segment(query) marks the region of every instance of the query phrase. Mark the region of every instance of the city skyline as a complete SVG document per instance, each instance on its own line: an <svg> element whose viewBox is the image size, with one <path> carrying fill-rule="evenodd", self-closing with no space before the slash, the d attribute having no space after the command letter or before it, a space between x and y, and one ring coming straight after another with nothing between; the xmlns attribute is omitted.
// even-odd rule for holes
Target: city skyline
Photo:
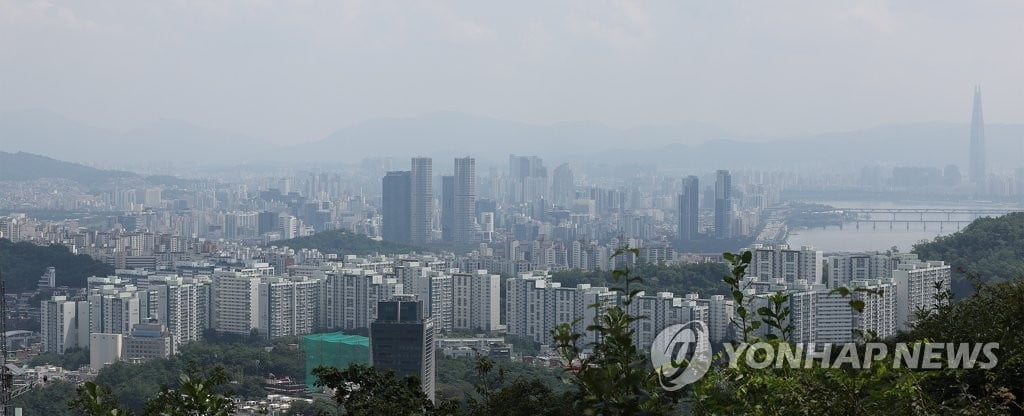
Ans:
<svg viewBox="0 0 1024 416"><path fill-rule="evenodd" d="M369 119L413 117L439 111L465 112L534 124L595 121L622 128L629 127L703 123L744 136L782 136L931 121L964 122L962 103L947 98L963 94L965 85L984 84L992 122L1024 122L1019 113L1024 87L1019 78L1024 61L1009 52L1023 35L1014 17L1022 12L1018 4L997 1L929 3L927 7L876 1L829 1L784 6L719 2L698 7L674 2L589 4L572 2L546 7L541 15L508 5L428 4L405 8L350 2L289 4L155 5L147 8L127 1L107 8L56 0L34 9L31 2L5 2L0 17L0 77L6 87L0 110L45 109L107 129L124 131L162 120L180 120L281 145L308 142ZM166 59L196 70L176 71L163 64ZM416 65L426 58L437 63L433 67ZM372 53L377 47L394 52L383 55ZM453 88L457 79L473 88ZM202 70L192 64L202 57Z"/></svg>
<svg viewBox="0 0 1024 416"><path fill-rule="evenodd" d="M652 414L1020 414L1024 408L1024 340L1015 332L1024 304L1024 82L1023 3L1010 0L630 1L515 2L265 1L0 0L0 416L165 414L462 416Z"/></svg>

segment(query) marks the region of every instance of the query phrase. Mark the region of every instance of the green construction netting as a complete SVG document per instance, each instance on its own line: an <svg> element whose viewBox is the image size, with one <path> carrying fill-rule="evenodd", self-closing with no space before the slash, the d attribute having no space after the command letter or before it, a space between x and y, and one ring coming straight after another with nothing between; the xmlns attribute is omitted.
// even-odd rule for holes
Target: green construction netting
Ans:
<svg viewBox="0 0 1024 416"><path fill-rule="evenodd" d="M353 363L364 364L368 365L370 360L369 341L367 337L345 334L341 332L314 334L304 336L302 340L302 349L305 355L306 385L310 388L314 388L315 378L312 373L313 369L322 366L334 367L342 369Z"/></svg>

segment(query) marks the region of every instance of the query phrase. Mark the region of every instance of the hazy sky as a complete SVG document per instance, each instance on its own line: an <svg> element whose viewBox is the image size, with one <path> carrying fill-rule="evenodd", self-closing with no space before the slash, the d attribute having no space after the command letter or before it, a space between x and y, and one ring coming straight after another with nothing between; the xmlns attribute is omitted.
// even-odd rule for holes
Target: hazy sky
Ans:
<svg viewBox="0 0 1024 416"><path fill-rule="evenodd" d="M973 84L983 85L986 117L991 122L1024 122L1024 1L996 1L714 0L649 2L405 1L217 1L213 0L121 1L0 0L0 109L45 108L97 126L120 129L161 118L172 118L285 143L315 140L341 127L370 118L413 116L436 111L459 111L527 122L595 121L617 126L700 122L748 134L771 135L853 129L888 123L928 121L969 121Z"/></svg>

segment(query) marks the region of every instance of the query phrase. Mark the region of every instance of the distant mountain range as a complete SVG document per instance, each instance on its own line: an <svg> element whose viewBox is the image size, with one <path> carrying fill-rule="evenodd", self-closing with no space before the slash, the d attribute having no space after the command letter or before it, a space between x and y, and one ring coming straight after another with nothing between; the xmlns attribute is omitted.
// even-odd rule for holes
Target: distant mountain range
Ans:
<svg viewBox="0 0 1024 416"><path fill-rule="evenodd" d="M104 170L90 167L79 164L57 160L44 156L24 152L10 153L0 151L0 180L20 181L47 178L59 178L72 180L89 185L93 185L117 179L138 177L139 175L130 172L113 170Z"/></svg>
<svg viewBox="0 0 1024 416"><path fill-rule="evenodd" d="M0 180L11 181L20 181L50 178L68 179L93 188L103 188L111 186L116 181L123 181L128 180L147 185L166 185L183 186L189 184L191 180L165 175L154 175L146 176L131 172L119 170L110 170L100 169L76 163L63 161L40 155L24 152L11 153L0 151Z"/></svg>
<svg viewBox="0 0 1024 416"><path fill-rule="evenodd" d="M417 117L374 119L340 129L319 141L291 146L278 146L237 134L194 126L181 121L159 121L118 133L81 124L47 111L21 111L0 113L0 142L3 150L37 153L68 160L116 165L118 161L208 163L224 165L271 162L281 164L358 162L361 158L386 156L401 160L416 155L430 156L443 161L469 154L484 162L503 163L509 153L541 155L553 165L560 161L621 164L641 163L671 170L692 171L718 168L819 166L856 167L876 163L895 165L940 166L956 163L965 173L969 126L965 123L928 123L889 125L853 131L799 136L755 137L733 134L711 126L696 124L619 129L596 123L560 123L540 125L455 113L435 113ZM987 124L989 163L991 170L1017 168L1024 157L1024 124Z"/></svg>
<svg viewBox="0 0 1024 416"><path fill-rule="evenodd" d="M259 140L232 133L200 127L179 120L161 120L141 125L122 133L95 127L69 119L53 112L42 110L0 111L0 150L42 154L59 159L110 166L119 165L121 161L153 162L157 161L214 163L224 161L235 163L271 157L274 146Z"/></svg>

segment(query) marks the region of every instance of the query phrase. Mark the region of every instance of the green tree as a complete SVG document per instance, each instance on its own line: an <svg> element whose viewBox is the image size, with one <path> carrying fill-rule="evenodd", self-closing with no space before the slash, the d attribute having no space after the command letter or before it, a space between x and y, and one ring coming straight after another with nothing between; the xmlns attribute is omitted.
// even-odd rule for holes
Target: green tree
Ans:
<svg viewBox="0 0 1024 416"><path fill-rule="evenodd" d="M422 390L419 378L411 375L399 380L391 370L382 371L360 364L353 364L343 370L330 367L319 367L313 370L317 378L316 385L333 389L336 402L342 406L348 414L372 416L409 415L448 415L461 413L458 402L442 401L439 405L435 405Z"/></svg>
<svg viewBox="0 0 1024 416"><path fill-rule="evenodd" d="M775 367L753 368L748 362L762 362L768 358L764 349L746 348L736 344L738 357L727 367L720 359L709 373L693 385L693 410L695 414L805 415L824 414L869 415L877 414L900 415L964 414L979 415L1006 413L1007 405L988 398L964 394L960 385L955 384L944 390L935 390L934 381L943 374L964 375L966 370L945 370L941 372L918 371L895 367L891 347L887 355L875 358L865 370L848 365L823 367L818 361L810 368ZM741 313L740 309L750 304L746 294L738 289L750 260L749 252L738 255L726 253L725 257L733 264L732 274L723 280L734 289L738 319L733 322L745 343L765 342L777 350L784 347L797 348L787 342L786 338L772 335L787 333L788 307L780 296L769 297L772 306L759 308L755 313ZM850 301L851 308L858 313L863 310L864 304L855 299ZM1002 400L1014 395L1005 387L996 387L994 393L1003 393ZM773 329L764 334L755 330L762 325ZM848 296L856 290L835 290L842 296ZM861 346L856 356L863 357L864 351ZM944 319L956 319L950 315L944 315Z"/></svg>
<svg viewBox="0 0 1024 416"><path fill-rule="evenodd" d="M228 377L221 367L215 367L205 376L196 371L181 376L181 384L176 390L165 386L157 396L148 401L145 407L144 415L151 416L227 416L232 414L235 410L234 402L230 399L231 393L218 392L218 388L229 381Z"/></svg>
<svg viewBox="0 0 1024 416"><path fill-rule="evenodd" d="M681 393L664 391L659 385L658 375L648 363L648 358L633 342L633 323L646 318L628 313L627 308L640 291L634 287L643 280L632 275L629 267L625 266L612 272L614 283L623 285L612 288L622 295L622 302L614 305L595 304L590 307L601 311L595 322L586 327L587 331L596 331L598 341L587 346L592 352L588 355L583 354L584 347L580 345L581 334L572 332L572 324L560 324L552 333L557 349L574 370L570 379L579 391L573 405L575 413L589 415L662 415L676 412ZM626 247L616 251L611 258L628 254L639 255L639 250Z"/></svg>
<svg viewBox="0 0 1024 416"><path fill-rule="evenodd" d="M566 404L571 403L571 397L566 393L562 395L557 394L546 384L539 379L514 376L503 367L494 368L500 364L485 357L479 357L476 361L477 382L474 389L478 397L472 397L466 402L472 416L557 416L571 413L571 408ZM510 376L515 378L508 382Z"/></svg>
<svg viewBox="0 0 1024 416"><path fill-rule="evenodd" d="M12 400L12 405L17 408L21 408L25 416L43 415L50 416L69 416L77 413L74 409L70 408L64 399L56 400L53 398L61 398L74 397L76 394L76 384L67 381L60 380L56 381L51 381L41 386L37 386L22 394Z"/></svg>
<svg viewBox="0 0 1024 416"><path fill-rule="evenodd" d="M292 402L286 414L288 416L336 416L341 415L341 408L335 403L318 399L311 403L299 400Z"/></svg>
<svg viewBox="0 0 1024 416"><path fill-rule="evenodd" d="M76 398L70 402L68 406L72 409L78 410L88 416L124 416L133 414L130 411L123 409L116 399L109 387L98 385L91 381L87 381L76 389Z"/></svg>
<svg viewBox="0 0 1024 416"><path fill-rule="evenodd" d="M950 263L954 271L952 290L961 298L970 294L972 290L972 275L988 282L1010 281L1024 276L1024 212L1017 212L998 217L985 217L974 220L965 228L955 233L937 237L932 241L918 244L913 247L913 252L923 259L940 259Z"/></svg>

